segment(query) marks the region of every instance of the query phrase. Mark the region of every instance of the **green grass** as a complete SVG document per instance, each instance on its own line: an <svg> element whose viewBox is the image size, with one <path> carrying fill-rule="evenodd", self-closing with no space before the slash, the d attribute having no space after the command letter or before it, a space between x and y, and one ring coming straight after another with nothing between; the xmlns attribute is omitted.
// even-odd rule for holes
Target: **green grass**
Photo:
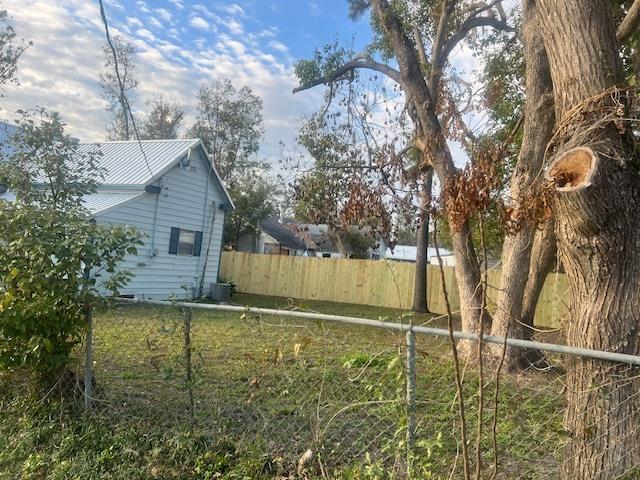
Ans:
<svg viewBox="0 0 640 480"><path fill-rule="evenodd" d="M183 317L176 308L118 307L95 316L95 353L96 399L92 413L83 413L80 397L36 402L20 388L26 384L16 373L0 378L0 478L112 478L116 479L171 478L284 478L296 470L299 458L310 448L316 455L305 468L309 478L319 477L323 470L333 478L374 479L390 478L404 470L406 417L404 406L404 335L396 332L263 315L194 311L189 337L191 344L191 382L186 380L185 333ZM560 383L546 374L504 378L500 394L497 434L501 466L499 478L553 478L562 437L560 425L562 406L559 394ZM448 478L452 468L456 479L461 470L455 384L448 344L441 339L418 337L418 416L416 478ZM302 308L319 312L397 321L409 319L396 310L362 306L243 295L235 295L234 303L263 307ZM474 367L465 368L465 395L470 438L475 434L478 378ZM485 431L482 440L484 463L491 463L491 420L494 382L486 380ZM433 323L427 314L413 318L414 324Z"/></svg>

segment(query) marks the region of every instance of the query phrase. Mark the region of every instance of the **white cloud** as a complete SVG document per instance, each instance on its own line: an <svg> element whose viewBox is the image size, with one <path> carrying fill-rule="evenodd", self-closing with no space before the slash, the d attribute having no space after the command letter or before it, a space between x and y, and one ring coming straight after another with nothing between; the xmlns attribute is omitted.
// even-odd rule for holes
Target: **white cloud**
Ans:
<svg viewBox="0 0 640 480"><path fill-rule="evenodd" d="M274 50L286 53L287 52L289 51L288 47L279 41L273 40L268 43L268 46Z"/></svg>
<svg viewBox="0 0 640 480"><path fill-rule="evenodd" d="M223 22L232 34L239 35L243 35L244 31L243 25L239 22L232 18L228 18L227 20Z"/></svg>
<svg viewBox="0 0 640 480"><path fill-rule="evenodd" d="M136 32L137 35L142 38L149 41L149 42L153 42L157 39L156 38L149 30L142 28L144 29L138 29Z"/></svg>
<svg viewBox="0 0 640 480"><path fill-rule="evenodd" d="M167 10L163 8L156 8L158 9L154 9L154 10L164 21L171 22L172 18L172 17L171 13Z"/></svg>
<svg viewBox="0 0 640 480"><path fill-rule="evenodd" d="M185 38L183 29L189 29L188 20L172 29L151 32L145 28L140 18L130 17L124 22L132 27L133 35L127 34L126 25L111 21L112 33L124 35L137 49L139 61L137 70L140 86L131 100L135 108L143 110L145 101L160 93L168 94L190 106L184 124L189 125L194 119L194 95L201 84L220 78L231 78L237 87L248 86L263 98L266 134L259 153L263 158L274 159L279 155L279 141L294 146L300 117L314 111L323 99L321 89L292 95L291 90L297 85L290 66L250 39L230 33L216 36L215 41L206 35L190 40ZM21 85L7 87L0 103L5 112L31 108L37 105L61 112L71 134L83 140L104 140L109 116L98 86L98 74L105 69L101 49L104 42L104 33L96 3L83 0L67 0L60 2L45 0L4 0L3 5L14 18L14 25L18 35L34 42L21 59L19 66ZM266 29L263 37L275 40L278 32L274 29ZM216 25L207 21L200 17L212 30ZM154 11L158 18L163 19L162 13ZM147 4L140 2L139 6L147 8Z"/></svg>
<svg viewBox="0 0 640 480"><path fill-rule="evenodd" d="M218 19L218 16L209 10L206 6L200 4L197 4L193 5L192 10L196 11L209 18L214 19Z"/></svg>
<svg viewBox="0 0 640 480"><path fill-rule="evenodd" d="M147 23L158 29L160 29L164 28L163 24L156 18L152 16L149 16L147 19Z"/></svg>
<svg viewBox="0 0 640 480"><path fill-rule="evenodd" d="M242 16L246 15L245 14L244 10L240 5L236 4L228 4L230 5L225 5L219 6L219 9L224 12L231 15Z"/></svg>
<svg viewBox="0 0 640 480"><path fill-rule="evenodd" d="M276 36L278 29L275 27L269 27L269 28L261 30L261 31L255 34L254 35L259 38L272 38Z"/></svg>
<svg viewBox="0 0 640 480"><path fill-rule="evenodd" d="M141 0L140 0L136 2L136 4L139 10L144 13L150 13L151 11L145 2Z"/></svg>
<svg viewBox="0 0 640 480"><path fill-rule="evenodd" d="M142 27L143 27L143 25L142 21L135 17L130 17L127 19L127 23L133 26Z"/></svg>
<svg viewBox="0 0 640 480"><path fill-rule="evenodd" d="M314 2L311 2L308 4L309 8L310 15L314 16L318 16L321 14L321 10L318 4Z"/></svg>
<svg viewBox="0 0 640 480"><path fill-rule="evenodd" d="M201 17L197 16L195 16L190 19L190 25L195 28L200 29L208 29L211 25L205 20Z"/></svg>
<svg viewBox="0 0 640 480"><path fill-rule="evenodd" d="M184 9L184 6L181 0L169 0L169 2L175 6L178 10L180 10Z"/></svg>

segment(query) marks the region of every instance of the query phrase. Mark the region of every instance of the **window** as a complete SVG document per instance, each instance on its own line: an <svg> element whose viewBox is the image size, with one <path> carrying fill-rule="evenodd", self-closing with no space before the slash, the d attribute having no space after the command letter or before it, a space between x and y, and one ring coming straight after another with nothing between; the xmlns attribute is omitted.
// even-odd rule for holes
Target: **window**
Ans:
<svg viewBox="0 0 640 480"><path fill-rule="evenodd" d="M202 232L188 230L172 227L170 237L169 254L200 256L202 244Z"/></svg>
<svg viewBox="0 0 640 480"><path fill-rule="evenodd" d="M193 253L195 238L195 231L185 230L181 229L179 234L178 247L177 254L188 255L192 255Z"/></svg>

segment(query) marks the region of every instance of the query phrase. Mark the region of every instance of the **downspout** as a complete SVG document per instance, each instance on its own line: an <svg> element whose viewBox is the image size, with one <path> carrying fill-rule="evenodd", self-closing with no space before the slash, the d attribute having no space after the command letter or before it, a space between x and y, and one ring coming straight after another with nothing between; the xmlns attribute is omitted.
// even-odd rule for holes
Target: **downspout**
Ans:
<svg viewBox="0 0 640 480"><path fill-rule="evenodd" d="M218 262L216 280L218 283L220 280L221 261L222 259L221 255L225 244L224 231L224 224L226 220L226 209L222 207L224 206L220 204L220 208L223 212L223 226L221 234L220 253L220 257Z"/></svg>
<svg viewBox="0 0 640 480"><path fill-rule="evenodd" d="M157 225L158 212L159 208L159 200L161 192L161 187L153 185L149 185L145 187L145 192L150 193L154 193L156 196L153 220L151 234L151 238L150 251L149 255L150 259L146 262L140 262L136 265L143 267L150 266L153 262L154 258L158 255L158 252L155 245Z"/></svg>
<svg viewBox="0 0 640 480"><path fill-rule="evenodd" d="M201 230L204 234L206 223L206 218L208 202L209 184L209 172L207 172L204 200ZM200 255L197 262L195 276L197 282L198 280L198 273L200 272L200 268L202 260ZM200 278L200 287L198 291L198 297L202 296L202 292L204 279L204 269L202 278ZM190 163L190 160L192 149L188 148L187 159ZM215 207L214 209L214 220L215 218ZM206 258L204 268L206 269Z"/></svg>
<svg viewBox="0 0 640 480"><path fill-rule="evenodd" d="M212 208L211 225L209 233L208 241L204 264L200 281L199 292L199 297L202 297L204 292L204 284L205 276L212 239L213 235L213 231L216 217L216 210L215 206L216 206L215 202L212 203Z"/></svg>

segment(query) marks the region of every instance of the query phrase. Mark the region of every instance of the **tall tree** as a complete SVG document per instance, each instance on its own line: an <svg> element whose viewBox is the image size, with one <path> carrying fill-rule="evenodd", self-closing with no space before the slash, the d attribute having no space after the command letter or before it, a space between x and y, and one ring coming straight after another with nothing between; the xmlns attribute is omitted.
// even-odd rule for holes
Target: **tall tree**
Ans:
<svg viewBox="0 0 640 480"><path fill-rule="evenodd" d="M141 138L150 140L173 139L178 138L180 129L184 118L185 110L184 106L174 100L168 99L160 95L147 102L148 113L141 126Z"/></svg>
<svg viewBox="0 0 640 480"><path fill-rule="evenodd" d="M0 88L10 83L17 83L17 75L16 77L18 61L20 57L32 43L30 42L18 41L16 32L9 22L9 16L7 10L0 10Z"/></svg>
<svg viewBox="0 0 640 480"><path fill-rule="evenodd" d="M533 318L538 298L548 271L555 258L555 244L553 235L549 235L551 221L540 230L530 218L531 212L527 211L532 190L538 187L543 179L541 174L546 147L551 138L555 124L552 85L547 56L543 43L538 10L532 2L523 4L523 25L522 29L523 57L526 67L525 79L526 95L523 136L520 150L511 178L509 197L512 218L517 225L514 232L505 238L502 256L502 282L491 333L499 336L510 335L517 338L531 339L533 332ZM537 351L525 352L509 347L508 354L511 367L521 366L526 367L532 362L540 361L540 356Z"/></svg>
<svg viewBox="0 0 640 480"><path fill-rule="evenodd" d="M222 179L230 186L235 185L244 174L253 168L263 167L262 163L251 157L257 153L264 130L262 112L262 99L246 87L237 89L229 79L213 81L210 85L203 85L197 93L197 116L196 121L186 134L191 137L200 138L210 154Z"/></svg>
<svg viewBox="0 0 640 480"><path fill-rule="evenodd" d="M416 146L422 150L425 159L433 168L440 182L451 193L444 198L444 209L449 216L452 233L453 250L456 260L456 275L460 293L462 324L465 331L478 332L481 317L485 318L485 325L490 325L490 317L482 306L483 291L480 280L480 269L473 243L468 219L473 213L473 207L464 212L458 212L461 206L453 200L462 197L454 191L459 187L459 172L453 161L447 140L452 122L443 121L442 113L444 88L443 75L453 49L472 31L482 27L488 27L510 31L514 30L504 19L498 2L485 3L479 2L460 4L451 0L444 0L440 2L418 2L400 1L391 3L387 0L351 1L352 14L362 14L365 8L371 7L373 22L379 29L386 48L397 60L399 71L384 65L365 55L359 55L327 75L299 87L296 91L331 82L357 69L366 68L381 72L400 84L407 102L407 109L416 128ZM462 206L466 209L472 202Z"/></svg>
<svg viewBox="0 0 640 480"><path fill-rule="evenodd" d="M329 181L322 180L322 190L327 192L329 184L335 186L330 194L338 198L353 198L352 187L361 185L355 179L364 179L368 185L367 193L378 195L378 205L386 204L380 212L385 216L390 214L410 225L419 254L416 260L416 276L413 310L423 312L427 311L426 286L429 211L431 207L431 188L432 170L422 158L420 150L413 146L414 131L411 127L406 111L397 100L401 96L395 86L390 87L387 80L376 75L361 75L355 72L348 72L332 82L323 107L317 117L325 120L323 142L315 142L316 146L308 150L313 153L316 169L322 170ZM328 78L350 58L354 58L354 53L338 46L337 42L317 49L312 59L299 61L296 65L296 73L302 84L313 83L322 77ZM332 228L334 236L348 233L350 226L342 224L339 213L323 216L340 225ZM376 223L366 216L374 212L363 209L357 219L352 213L351 218L359 223ZM379 217L375 229L379 230L393 223ZM335 203L330 201L316 205L322 210ZM390 238L394 233L378 231L378 235ZM413 219L406 221L406 215L411 215Z"/></svg>
<svg viewBox="0 0 640 480"><path fill-rule="evenodd" d="M276 200L277 188L270 178L263 174L257 176L252 172L239 180L238 186L230 189L230 195L236 208L225 218L224 234L225 242L228 248L237 249L240 238L243 234L257 235L260 221L276 212Z"/></svg>
<svg viewBox="0 0 640 480"><path fill-rule="evenodd" d="M108 135L111 140L130 140L133 136L128 109L130 102L131 93L140 85L136 75L137 56L133 45L121 36L117 35L112 38L122 85L121 89L115 70L114 54L109 45L105 45L103 49L105 72L99 75L99 83L103 97L108 103L108 111L112 112L113 116L111 125L107 127Z"/></svg>
<svg viewBox="0 0 640 480"><path fill-rule="evenodd" d="M375 240L389 230L390 223L388 202L384 200L384 188L380 181L377 160L379 152L366 143L378 140L359 128L344 116L336 114L324 115L324 109L312 116L301 128L298 139L312 157L313 165L296 179L294 186L295 194L295 213L297 218L315 224L326 224L329 228L327 234L342 254L349 255L347 238L355 238L353 232L356 227L366 227ZM368 136L368 140L363 138L363 134ZM362 96L356 95L361 101Z"/></svg>
<svg viewBox="0 0 640 480"><path fill-rule="evenodd" d="M636 90L620 88L624 77L617 46L627 30L620 28L617 39L611 1L605 0L582 1L578 0L526 0L538 9L542 35L549 62L553 87L556 117L559 121L551 146L553 155L546 177L550 185L559 255L565 269L569 283L571 316L567 326L567 342L574 346L639 355L640 351L640 289L640 244L637 239L640 218L637 213L640 202L640 171L634 124L638 118ZM606 479L621 478L640 464L640 445L637 441L637 430L640 419L639 383L637 373L630 367L574 357L569 364L565 425L570 434L565 453L563 478Z"/></svg>

